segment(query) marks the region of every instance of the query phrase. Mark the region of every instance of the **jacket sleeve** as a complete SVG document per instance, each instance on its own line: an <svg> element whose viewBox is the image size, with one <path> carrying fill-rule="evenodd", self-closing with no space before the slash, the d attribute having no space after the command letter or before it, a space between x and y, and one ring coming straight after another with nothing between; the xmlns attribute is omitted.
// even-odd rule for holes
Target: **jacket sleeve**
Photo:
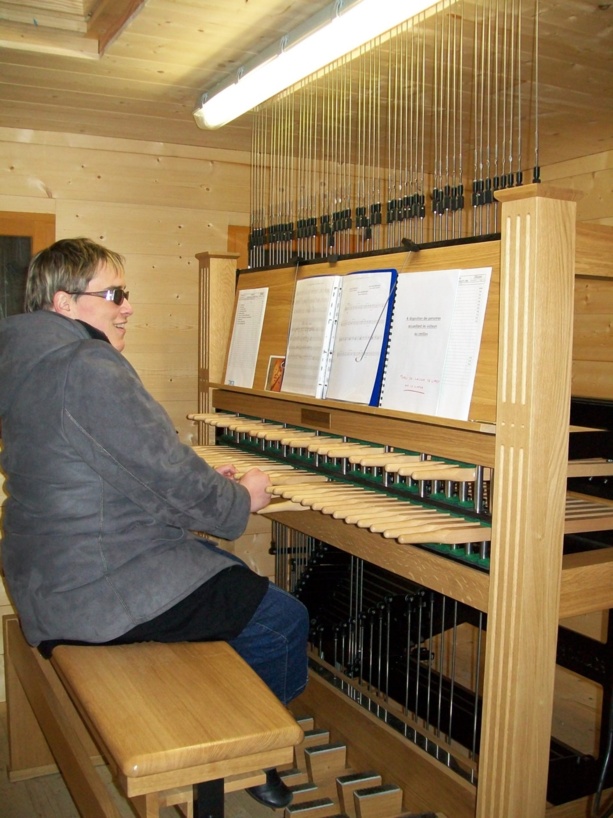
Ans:
<svg viewBox="0 0 613 818"><path fill-rule="evenodd" d="M102 478L158 521L173 526L202 531L228 539L234 539L243 532L249 518L250 500L248 491L237 483L220 475L180 441L168 415L146 390L132 366L105 341L87 341L80 344L68 368L64 387L63 434L69 446Z"/></svg>

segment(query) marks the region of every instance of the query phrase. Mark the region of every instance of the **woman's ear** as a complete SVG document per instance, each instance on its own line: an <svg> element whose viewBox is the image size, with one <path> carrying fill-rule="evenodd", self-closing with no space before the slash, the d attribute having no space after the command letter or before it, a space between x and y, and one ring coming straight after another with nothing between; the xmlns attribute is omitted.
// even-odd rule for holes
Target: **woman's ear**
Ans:
<svg viewBox="0 0 613 818"><path fill-rule="evenodd" d="M73 300L72 296L65 292L60 290L53 295L52 310L67 317L73 317L73 313L75 305L75 301Z"/></svg>

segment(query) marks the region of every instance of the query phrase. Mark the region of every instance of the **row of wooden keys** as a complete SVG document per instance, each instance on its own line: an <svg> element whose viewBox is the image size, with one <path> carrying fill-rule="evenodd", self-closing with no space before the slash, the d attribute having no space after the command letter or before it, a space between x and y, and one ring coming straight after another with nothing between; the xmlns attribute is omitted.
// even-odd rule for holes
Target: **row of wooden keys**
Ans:
<svg viewBox="0 0 613 818"><path fill-rule="evenodd" d="M491 535L490 527L460 514L446 512L415 500L396 497L379 490L336 480L327 475L228 447L213 446L195 448L212 466L234 463L239 475L256 466L269 474L271 502L261 513L276 513L289 510L314 510L403 543L433 542L447 544L487 543ZM473 486L476 510L480 511L481 484L491 479L490 469L422 458L419 454L389 451L386 447L345 440L338 437L227 413L191 414L192 419L223 429L241 439L260 440L308 453L318 458L341 460L345 474L357 465L362 469L380 469L384 474L416 481L432 481L459 493L460 499L464 499L469 486ZM568 495L566 507L565 533L605 530L613 528L613 506L581 496ZM595 458L569 463L568 477L584 474L611 474L613 464Z"/></svg>
<svg viewBox="0 0 613 818"><path fill-rule="evenodd" d="M260 512L267 514L285 511L314 510L403 543L436 542L446 544L487 543L490 538L490 526L421 503L392 496L383 491L336 480L325 474L314 472L226 446L194 447L213 468L232 463L238 470L237 477L254 466L266 471L271 481L269 492L274 500ZM358 465L364 469L381 469L388 473L418 481L436 481L466 485L475 482L478 468L422 459L420 455L386 451L386 447L348 441L338 438L237 416L222 414L190 416L211 426L220 427L238 435L275 442L293 449L300 449L327 459L343 459L351 466Z"/></svg>

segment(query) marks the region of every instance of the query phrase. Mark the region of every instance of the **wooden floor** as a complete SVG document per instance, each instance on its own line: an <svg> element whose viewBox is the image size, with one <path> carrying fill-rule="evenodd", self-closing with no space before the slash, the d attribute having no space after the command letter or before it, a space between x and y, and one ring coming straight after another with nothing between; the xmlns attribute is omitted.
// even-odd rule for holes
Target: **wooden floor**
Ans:
<svg viewBox="0 0 613 818"><path fill-rule="evenodd" d="M10 783L7 776L8 756L8 745L6 715L6 705L3 701L0 706L0 818L81 818L78 813L60 775L56 774L20 782ZM231 793L225 798L226 818L273 818L282 814L261 806L244 792ZM113 793L122 816L126 818L134 818L136 814L129 804L114 787L106 770L102 769L101 774ZM162 811L163 818L179 818L181 812L176 808L167 808Z"/></svg>

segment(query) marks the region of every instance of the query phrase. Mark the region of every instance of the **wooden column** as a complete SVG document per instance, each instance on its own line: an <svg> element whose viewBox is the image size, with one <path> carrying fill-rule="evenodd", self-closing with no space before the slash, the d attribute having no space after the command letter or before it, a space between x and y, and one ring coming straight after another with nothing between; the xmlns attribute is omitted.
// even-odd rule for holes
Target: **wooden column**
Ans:
<svg viewBox="0 0 613 818"><path fill-rule="evenodd" d="M230 340L236 283L238 253L219 254L204 252L195 255L199 262L199 309L198 376L198 412L212 412L210 383L223 383L225 362ZM213 433L209 427L199 423L199 445L205 445L214 443Z"/></svg>
<svg viewBox="0 0 613 818"><path fill-rule="evenodd" d="M477 807L476 818L541 818L545 815L559 604L565 501L570 393L575 243L575 193L550 190L540 184L500 192L502 211L501 283L495 471L490 589Z"/></svg>

